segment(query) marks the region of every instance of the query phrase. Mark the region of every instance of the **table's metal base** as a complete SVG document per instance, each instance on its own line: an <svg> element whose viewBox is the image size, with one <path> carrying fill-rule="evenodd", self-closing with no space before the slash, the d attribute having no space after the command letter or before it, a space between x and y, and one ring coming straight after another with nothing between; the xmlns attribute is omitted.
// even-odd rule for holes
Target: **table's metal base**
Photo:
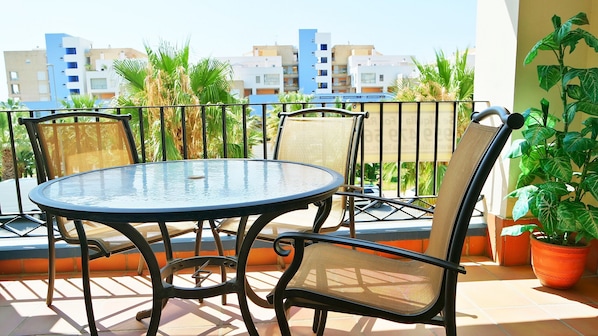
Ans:
<svg viewBox="0 0 598 336"><path fill-rule="evenodd" d="M206 286L201 286L201 280L198 279L196 287L183 287L172 284L172 279L174 274L182 270L192 268L197 270L207 266L216 266L222 269L229 268L236 269L237 265L237 261L236 257L224 256L198 256L181 259L173 259L159 271L162 281L162 286L157 291L157 295L153 295L153 307L156 307L160 302L163 309L169 298L197 299L201 300L205 298L232 293L237 293L240 301L247 301L246 290L250 299L258 304L262 305L261 299L246 285L246 281L239 282L237 276L227 281L225 272L222 273L222 282L216 285ZM145 318L152 317L152 309L147 309L137 313L135 318L139 321ZM244 316L251 316L246 303L240 304L240 308ZM253 321L244 321L250 330L253 325Z"/></svg>

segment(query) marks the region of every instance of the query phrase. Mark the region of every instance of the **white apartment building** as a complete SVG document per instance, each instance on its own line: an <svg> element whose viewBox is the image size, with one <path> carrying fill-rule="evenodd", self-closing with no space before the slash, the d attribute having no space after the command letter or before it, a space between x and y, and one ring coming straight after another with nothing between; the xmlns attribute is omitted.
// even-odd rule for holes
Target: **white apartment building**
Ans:
<svg viewBox="0 0 598 336"><path fill-rule="evenodd" d="M278 94L284 92L282 56L268 55L265 56L221 57L217 59L223 62L228 62L232 68L234 77L233 84L233 93L240 97L245 97L250 95L271 94Z"/></svg>
<svg viewBox="0 0 598 336"><path fill-rule="evenodd" d="M353 55L348 57L347 62L347 70L350 77L352 86L357 93L388 92L390 87L405 79L413 78L417 78L419 74L409 55L388 56L377 54L374 49L370 55Z"/></svg>

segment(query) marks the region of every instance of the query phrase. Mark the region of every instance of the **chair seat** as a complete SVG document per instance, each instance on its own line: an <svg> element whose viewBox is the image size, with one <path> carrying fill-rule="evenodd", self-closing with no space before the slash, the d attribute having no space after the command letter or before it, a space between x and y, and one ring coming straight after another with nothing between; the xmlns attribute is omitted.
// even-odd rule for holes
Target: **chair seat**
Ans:
<svg viewBox="0 0 598 336"><path fill-rule="evenodd" d="M89 240L97 240L110 252L114 252L123 251L131 248L134 244L126 237L116 230L106 225L90 221L83 221L86 235ZM162 240L161 232L158 223L131 223L131 225L141 233L146 239L150 243L158 242ZM197 222L190 221L184 222L169 222L165 223L170 237L175 237L193 231L197 228ZM76 229L73 220L66 221L65 227L67 230L65 238L71 239L78 241Z"/></svg>
<svg viewBox="0 0 598 336"><path fill-rule="evenodd" d="M442 269L417 261L409 261L387 258L382 256L325 243L318 243L305 248L305 254L299 270L292 279L286 289L289 293L295 290L315 290L318 294L334 299L360 303L374 309L385 310L407 315L412 315L423 311L435 302L440 292L439 288L432 288L430 278L441 276ZM334 305L331 300L327 304Z"/></svg>
<svg viewBox="0 0 598 336"><path fill-rule="evenodd" d="M260 240L272 241L280 234L284 232L312 232L313 228L313 222L318 211L318 207L314 205L310 205L307 209L303 209L294 211L281 215L265 226L258 236ZM337 230L344 217L344 211L343 202L346 202L346 197L334 196L331 211L319 232L329 232ZM222 220L219 225L218 231L229 234L237 234L240 218L228 218ZM245 234L248 231L253 223L257 218L257 216L250 216L245 227Z"/></svg>

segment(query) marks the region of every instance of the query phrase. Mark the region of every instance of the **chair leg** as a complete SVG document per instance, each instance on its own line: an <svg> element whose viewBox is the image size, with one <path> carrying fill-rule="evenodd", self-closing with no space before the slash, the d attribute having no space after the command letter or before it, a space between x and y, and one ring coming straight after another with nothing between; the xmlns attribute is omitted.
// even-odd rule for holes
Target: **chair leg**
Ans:
<svg viewBox="0 0 598 336"><path fill-rule="evenodd" d="M448 304L445 308L443 312L444 324L445 328L445 332L447 336L457 336L457 331L455 315L456 315L455 307L456 306Z"/></svg>
<svg viewBox="0 0 598 336"><path fill-rule="evenodd" d="M288 301L278 301L274 297L274 307L276 315L278 325L282 336L291 336L290 327L287 318L287 311L290 307L286 306Z"/></svg>
<svg viewBox="0 0 598 336"><path fill-rule="evenodd" d="M46 223L48 239L48 284L46 302L46 306L51 306L53 301L54 288L55 284L56 272L56 264L55 260L56 256L55 247L55 241L53 225L53 217L48 215L48 220Z"/></svg>
<svg viewBox="0 0 598 336"><path fill-rule="evenodd" d="M317 328L313 331L315 332L317 336L323 336L326 324L327 316L328 311L320 311L318 315L319 315L319 318Z"/></svg>

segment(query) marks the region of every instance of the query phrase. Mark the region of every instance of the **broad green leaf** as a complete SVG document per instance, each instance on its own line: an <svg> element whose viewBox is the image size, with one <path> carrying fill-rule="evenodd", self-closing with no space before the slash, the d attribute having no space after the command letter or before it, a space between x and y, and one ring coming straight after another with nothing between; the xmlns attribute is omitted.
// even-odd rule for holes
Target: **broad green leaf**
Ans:
<svg viewBox="0 0 598 336"><path fill-rule="evenodd" d="M525 225L516 225L505 227L501 230L501 236L518 236L526 232L532 232L534 231L539 227L535 224L527 224Z"/></svg>
<svg viewBox="0 0 598 336"><path fill-rule="evenodd" d="M571 180L573 172L571 162L569 156L557 156L551 159L541 160L541 166L547 174L556 178L567 181Z"/></svg>
<svg viewBox="0 0 598 336"><path fill-rule="evenodd" d="M528 200L527 198L519 197L515 203L512 210L512 216L514 220L516 220L524 217L528 214L529 210L529 205Z"/></svg>
<svg viewBox="0 0 598 336"><path fill-rule="evenodd" d="M595 52L598 52L598 40L595 36L590 33L586 31L582 31L582 34L586 43L589 47L593 48Z"/></svg>
<svg viewBox="0 0 598 336"><path fill-rule="evenodd" d="M553 33L550 33L550 34L541 40L536 43L530 50L526 56L524 60L524 65L531 63L534 60L537 55L538 50L557 50L558 46L554 43L553 38Z"/></svg>
<svg viewBox="0 0 598 336"><path fill-rule="evenodd" d="M581 133L577 132L573 132L569 131L565 136L563 140L563 147L566 152L573 152L586 151L595 148L596 143L593 139L582 137Z"/></svg>
<svg viewBox="0 0 598 336"><path fill-rule="evenodd" d="M570 84L566 86L567 94L568 97L576 100L579 100L583 98L583 94L580 86L578 85L574 85Z"/></svg>
<svg viewBox="0 0 598 336"><path fill-rule="evenodd" d="M506 156L506 158L517 158L521 156L522 154L522 145L523 145L528 142L524 139L517 139L512 142L509 150Z"/></svg>
<svg viewBox="0 0 598 336"><path fill-rule="evenodd" d="M570 22L575 25L581 26L582 25L588 25L589 23L589 19L588 21L586 13L582 12L579 13L569 19L568 22Z"/></svg>
<svg viewBox="0 0 598 336"><path fill-rule="evenodd" d="M583 69L578 76L580 81L580 86L584 95L592 102L597 102L598 92L597 93L598 87L598 68L591 68L587 69Z"/></svg>
<svg viewBox="0 0 598 336"><path fill-rule="evenodd" d="M577 104L577 110L582 111L590 115L597 116L598 116L598 103L595 103L587 101L578 101Z"/></svg>
<svg viewBox="0 0 598 336"><path fill-rule="evenodd" d="M580 28L567 32L560 41L560 45L561 43L563 50L567 47L569 47L569 53L572 53L575 49L579 41L584 38L582 33L581 35L582 30Z"/></svg>
<svg viewBox="0 0 598 336"><path fill-rule="evenodd" d="M566 184L562 182L556 182L551 181L536 185L538 188L538 192L547 193L553 194L555 199L559 199L563 196L569 194L570 192L568 189Z"/></svg>
<svg viewBox="0 0 598 336"><path fill-rule="evenodd" d="M554 129L541 126L532 126L522 132L523 136L528 141L531 146L535 146L543 143L554 135L556 131Z"/></svg>
<svg viewBox="0 0 598 336"><path fill-rule="evenodd" d="M537 176L531 173L523 173L518 176L518 180L516 186L517 188L526 186L534 182Z"/></svg>
<svg viewBox="0 0 598 336"><path fill-rule="evenodd" d="M592 174L588 176L581 182L580 188L589 192L594 198L598 200L598 174Z"/></svg>
<svg viewBox="0 0 598 336"><path fill-rule="evenodd" d="M554 234L558 224L558 215L557 211L559 200L553 193L540 190L536 196L535 200L536 200L535 204L537 211L536 215L538 219L542 225L543 230L550 236Z"/></svg>
<svg viewBox="0 0 598 336"><path fill-rule="evenodd" d="M585 235L593 238L598 239L598 208L593 206L589 205L587 209L578 213L578 222L581 226L580 231L584 233Z"/></svg>
<svg viewBox="0 0 598 336"><path fill-rule="evenodd" d="M539 83L540 88L544 89L545 91L549 91L553 86L560 82L561 78L560 68L556 65L538 65L537 68Z"/></svg>
<svg viewBox="0 0 598 336"><path fill-rule="evenodd" d="M578 202L563 201L559 204L557 209L558 219L558 230L561 231L571 232L576 231L577 227L577 220L579 211L585 211L585 207L582 203Z"/></svg>
<svg viewBox="0 0 598 336"><path fill-rule="evenodd" d="M578 107L577 103L579 102L573 102L566 105L566 111L563 112L563 122L568 124L574 119L575 115L578 110Z"/></svg>

